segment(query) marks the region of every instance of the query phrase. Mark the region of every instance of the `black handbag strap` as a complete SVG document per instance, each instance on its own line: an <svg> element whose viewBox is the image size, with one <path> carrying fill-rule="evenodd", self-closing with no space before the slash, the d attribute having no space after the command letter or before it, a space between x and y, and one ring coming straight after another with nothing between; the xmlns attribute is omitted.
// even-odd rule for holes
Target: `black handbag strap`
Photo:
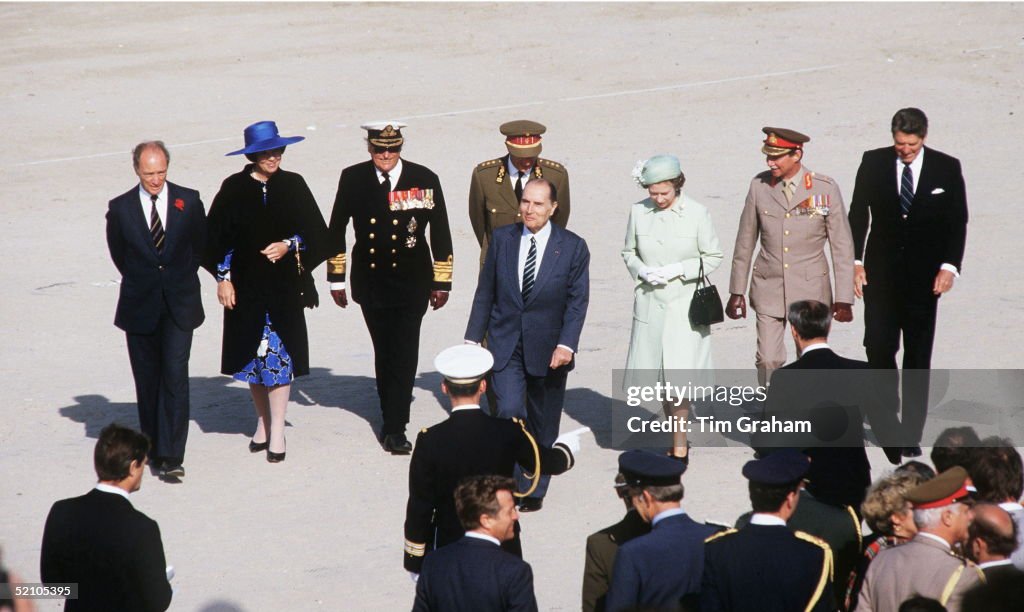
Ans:
<svg viewBox="0 0 1024 612"><path fill-rule="evenodd" d="M703 260L701 256L700 261L699 274L696 289L698 290L703 288L707 286L708 284L705 274L704 275Z"/></svg>

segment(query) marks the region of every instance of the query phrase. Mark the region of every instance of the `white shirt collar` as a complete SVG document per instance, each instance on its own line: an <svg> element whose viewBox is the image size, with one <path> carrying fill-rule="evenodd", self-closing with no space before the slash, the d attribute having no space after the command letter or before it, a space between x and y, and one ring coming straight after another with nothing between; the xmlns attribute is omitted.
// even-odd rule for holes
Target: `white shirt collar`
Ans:
<svg viewBox="0 0 1024 612"><path fill-rule="evenodd" d="M157 195L156 208L158 215L166 232L167 220L168 184L165 182L161 190ZM140 182L138 189L140 201L145 221L148 227L152 208L154 205L151 199L151 194L145 190Z"/></svg>
<svg viewBox="0 0 1024 612"><path fill-rule="evenodd" d="M468 537L478 539L490 542L500 547L500 541L496 538L489 535L474 531L467 531L464 536Z"/></svg>
<svg viewBox="0 0 1024 612"><path fill-rule="evenodd" d="M1008 558L1003 560L990 561L978 564L979 569L983 570L988 568L1009 565L1013 565L1013 560Z"/></svg>
<svg viewBox="0 0 1024 612"><path fill-rule="evenodd" d="M770 526L786 526L786 521L780 517L762 513L754 513L751 517L749 523L753 525Z"/></svg>
<svg viewBox="0 0 1024 612"><path fill-rule="evenodd" d="M919 179L923 165L923 161L925 153L925 149L923 145L918 154L910 164L913 182L913 189L916 195ZM896 179L898 193L901 187L902 175L904 164L897 154L896 159L896 164L897 174Z"/></svg>
<svg viewBox="0 0 1024 612"><path fill-rule="evenodd" d="M541 229L534 233L529 230L524 222L522 236L527 237L534 236L538 242L538 248L542 241L546 243L547 238L551 235L551 220L549 219Z"/></svg>
<svg viewBox="0 0 1024 612"><path fill-rule="evenodd" d="M403 169L403 163L400 158L394 168L388 172L389 178L391 182L391 190L394 191L396 187ZM374 165L374 169L379 183L383 183L384 179L382 171Z"/></svg>
<svg viewBox="0 0 1024 612"><path fill-rule="evenodd" d="M929 538L936 541L941 543L946 549L950 549L951 547L948 541L941 537L937 535L923 531L919 531L917 535L920 537Z"/></svg>
<svg viewBox="0 0 1024 612"><path fill-rule="evenodd" d="M801 355L802 356L806 355L809 351L820 349L830 349L829 345L825 342L821 342L810 345L803 348Z"/></svg>
<svg viewBox="0 0 1024 612"><path fill-rule="evenodd" d="M454 412L470 410L479 410L480 406L477 404L464 404L466 405L453 406L451 412L455 413Z"/></svg>
<svg viewBox="0 0 1024 612"><path fill-rule="evenodd" d="M1010 513L1018 512L1024 510L1024 506L1017 502L1005 502L998 504L1000 508Z"/></svg>
<svg viewBox="0 0 1024 612"><path fill-rule="evenodd" d="M667 509L661 512L654 517L651 522L652 527L656 526L658 522L666 518L679 515L686 515L685 511L680 507Z"/></svg>
<svg viewBox="0 0 1024 612"><path fill-rule="evenodd" d="M116 494L120 495L126 499L130 501L128 492L123 489L119 487L109 485L101 483L98 483L95 487L96 490L106 493Z"/></svg>
<svg viewBox="0 0 1024 612"><path fill-rule="evenodd" d="M511 155L506 157L506 169L513 183L517 180L521 173L522 174L529 180L529 177L533 172L536 162L524 173L520 172L513 163L512 160Z"/></svg>

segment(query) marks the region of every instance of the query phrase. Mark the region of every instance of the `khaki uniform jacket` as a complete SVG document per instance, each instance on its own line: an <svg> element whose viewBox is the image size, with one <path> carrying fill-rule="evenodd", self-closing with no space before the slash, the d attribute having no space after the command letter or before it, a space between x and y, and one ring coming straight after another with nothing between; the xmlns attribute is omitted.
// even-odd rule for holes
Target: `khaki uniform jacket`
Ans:
<svg viewBox="0 0 1024 612"><path fill-rule="evenodd" d="M734 250L729 290L731 294L746 295L750 279L750 305L757 313L780 318L785 316L788 305L797 300L814 299L830 305L833 297L828 266L824 251L826 240L829 245L835 277L835 300L853 305L853 240L840 190L833 178L814 173L804 165L795 177L796 189L791 201L787 203L781 180L775 181L767 171L759 174L752 180L740 220ZM759 239L760 249L751 272L752 255Z"/></svg>
<svg viewBox="0 0 1024 612"><path fill-rule="evenodd" d="M610 586L615 559L620 546L633 539L651 532L651 527L634 509L630 509L621 521L588 536L586 543L586 553L582 591L582 612L602 612L606 609L605 604L607 592Z"/></svg>
<svg viewBox="0 0 1024 612"><path fill-rule="evenodd" d="M912 596L919 595L937 600L950 612L960 612L964 593L983 581L982 571L973 563L956 556L942 543L920 533L908 543L881 551L868 567L855 610L859 612L897 612L901 603Z"/></svg>
<svg viewBox="0 0 1024 612"><path fill-rule="evenodd" d="M474 233L481 247L480 260L482 265L494 229L520 221L519 204L515 195L514 186L507 175L507 155L500 158L489 160L478 164L472 174L469 195L469 214ZM568 172L565 166L539 157L531 173L531 178L544 178L552 182L556 189L558 207L551 220L562 227L566 227L570 212L570 197Z"/></svg>

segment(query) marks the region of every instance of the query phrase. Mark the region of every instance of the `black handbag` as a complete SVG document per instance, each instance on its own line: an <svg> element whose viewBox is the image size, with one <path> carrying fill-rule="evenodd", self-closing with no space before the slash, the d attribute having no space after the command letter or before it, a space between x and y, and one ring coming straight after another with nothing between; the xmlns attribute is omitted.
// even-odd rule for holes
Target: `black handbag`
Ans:
<svg viewBox="0 0 1024 612"><path fill-rule="evenodd" d="M299 297L300 301L305 308L313 309L319 306L319 297L312 274L306 270L302 264L299 250L296 248L295 254L299 283Z"/></svg>
<svg viewBox="0 0 1024 612"><path fill-rule="evenodd" d="M703 262L701 257L697 286L691 301L688 314L691 325L696 326L707 326L724 321L723 304L715 286L709 283L704 273Z"/></svg>

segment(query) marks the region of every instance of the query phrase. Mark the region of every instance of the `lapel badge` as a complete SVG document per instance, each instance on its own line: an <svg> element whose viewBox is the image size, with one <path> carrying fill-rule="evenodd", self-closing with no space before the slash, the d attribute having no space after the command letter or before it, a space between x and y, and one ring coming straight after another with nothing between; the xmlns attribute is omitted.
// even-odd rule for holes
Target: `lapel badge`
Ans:
<svg viewBox="0 0 1024 612"><path fill-rule="evenodd" d="M812 189L813 183L812 177L810 173L806 173L804 177L804 183L805 189L809 190Z"/></svg>
<svg viewBox="0 0 1024 612"><path fill-rule="evenodd" d="M506 168L504 164L502 164L499 169L496 179L496 183L502 183L504 179L506 172Z"/></svg>
<svg viewBox="0 0 1024 612"><path fill-rule="evenodd" d="M406 238L405 246L410 249L414 248L417 242L417 238L415 235L411 235Z"/></svg>
<svg viewBox="0 0 1024 612"><path fill-rule="evenodd" d="M418 224L415 217L412 217L407 225L407 229L408 233L413 234L415 233L418 227Z"/></svg>

